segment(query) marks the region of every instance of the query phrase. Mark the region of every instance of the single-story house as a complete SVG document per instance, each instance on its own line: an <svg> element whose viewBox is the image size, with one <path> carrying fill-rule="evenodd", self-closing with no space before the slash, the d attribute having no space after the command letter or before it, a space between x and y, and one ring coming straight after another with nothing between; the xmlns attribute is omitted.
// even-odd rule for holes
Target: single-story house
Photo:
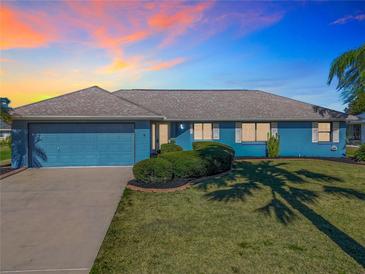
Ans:
<svg viewBox="0 0 365 274"><path fill-rule="evenodd" d="M349 115L348 119L347 136L347 140L348 144L352 145L356 145L365 144L365 113L360 113L362 114L354 115Z"/></svg>
<svg viewBox="0 0 365 274"><path fill-rule="evenodd" d="M266 142L270 133L280 137L280 156L301 157L341 157L345 156L346 130L346 114L336 111L261 91L253 90L120 90L111 93L94 85L88 88L17 108L13 112L13 125L12 163L13 167L99 166L130 165L147 158L163 144L173 140L186 150L191 149L194 141L216 140L234 147L237 157L266 157Z"/></svg>

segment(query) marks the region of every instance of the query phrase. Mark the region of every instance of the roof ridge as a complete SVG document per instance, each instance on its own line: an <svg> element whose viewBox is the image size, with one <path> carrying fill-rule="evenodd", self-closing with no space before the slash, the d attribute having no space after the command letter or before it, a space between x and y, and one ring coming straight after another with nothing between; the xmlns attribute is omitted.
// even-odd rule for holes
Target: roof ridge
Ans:
<svg viewBox="0 0 365 274"><path fill-rule="evenodd" d="M241 89L120 89L113 92L113 93L117 92L128 91L201 91L206 92L213 91L235 91L239 92L246 91L259 91L259 90Z"/></svg>
<svg viewBox="0 0 365 274"><path fill-rule="evenodd" d="M101 88L102 91L106 92L111 95L119 99L120 100L125 101L134 105L150 112L157 115L163 116L162 114L155 112L149 109L134 102L126 99L122 97L115 94L112 94L115 92L110 92Z"/></svg>
<svg viewBox="0 0 365 274"><path fill-rule="evenodd" d="M269 92L260 90L254 90L260 92L274 96L281 98L287 99L289 100L303 104L305 104L309 105L313 107L316 107L329 110L332 111L334 111L342 114L346 114L346 113L321 106L306 102L295 99L288 97L284 96Z"/></svg>
<svg viewBox="0 0 365 274"><path fill-rule="evenodd" d="M43 102L58 98L64 97L68 95L73 94L84 91L91 88L97 88L103 91L109 92L108 91L103 89L96 85L79 90L75 90L77 91L70 92L63 94L50 98L45 99L35 102L27 104L14 108L13 111L17 110L21 108L29 106Z"/></svg>
<svg viewBox="0 0 365 274"><path fill-rule="evenodd" d="M175 91L179 92L180 91L184 92L185 91L190 92L188 91L205 92L225 91L230 92L228 91L235 92L252 92L261 93L281 98L281 99L285 99L302 104L303 105L308 105L313 107L314 108L318 108L342 114L346 114L344 112L317 105L288 97L270 92L256 89L121 89L113 92L114 93L123 93L123 91L137 91L135 92L142 91L164 91L168 92L171 91Z"/></svg>

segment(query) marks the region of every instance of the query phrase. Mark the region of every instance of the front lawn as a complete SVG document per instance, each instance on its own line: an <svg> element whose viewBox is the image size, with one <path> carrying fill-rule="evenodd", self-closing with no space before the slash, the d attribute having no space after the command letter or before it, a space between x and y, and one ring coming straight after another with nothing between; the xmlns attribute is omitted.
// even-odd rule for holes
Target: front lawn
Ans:
<svg viewBox="0 0 365 274"><path fill-rule="evenodd" d="M359 148L360 147L346 146L346 157L348 158L352 158L354 157L356 152Z"/></svg>
<svg viewBox="0 0 365 274"><path fill-rule="evenodd" d="M320 160L290 160L260 161L237 161L232 172L222 177L206 180L188 190L174 193L143 193L126 190L97 257L91 273L363 273L365 264L365 217L365 166L354 165Z"/></svg>
<svg viewBox="0 0 365 274"><path fill-rule="evenodd" d="M11 155L11 147L8 145L0 145L0 164L5 164L10 163Z"/></svg>

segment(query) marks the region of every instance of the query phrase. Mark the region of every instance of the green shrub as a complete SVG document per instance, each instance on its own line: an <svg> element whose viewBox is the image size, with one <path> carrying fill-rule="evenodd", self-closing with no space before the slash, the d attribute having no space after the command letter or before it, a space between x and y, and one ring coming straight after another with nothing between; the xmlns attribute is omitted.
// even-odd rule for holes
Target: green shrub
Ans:
<svg viewBox="0 0 365 274"><path fill-rule="evenodd" d="M365 161L365 144L361 145L359 149L355 152L355 159L358 161Z"/></svg>
<svg viewBox="0 0 365 274"><path fill-rule="evenodd" d="M193 150L189 151L178 151L168 152L165 150L156 158L144 160L136 164L133 168L133 172L136 179L148 183L162 183L170 181L174 178L197 178L222 172L230 169L231 167L234 156L234 150L229 146L215 142L197 142L193 144ZM167 144L170 146L163 146L170 148L172 144Z"/></svg>
<svg viewBox="0 0 365 274"><path fill-rule="evenodd" d="M192 147L193 145L193 150L198 150L208 148L215 148L222 149L227 152L231 154L234 158L235 153L234 149L231 147L225 144L219 142L209 141L199 141L197 142L193 142Z"/></svg>
<svg viewBox="0 0 365 274"><path fill-rule="evenodd" d="M214 174L222 172L230 169L235 155L233 148L227 145L217 142L193 142L193 149L198 152L200 156L209 161L209 174Z"/></svg>
<svg viewBox="0 0 365 274"><path fill-rule="evenodd" d="M201 157L199 153L195 151L180 151L178 152L171 152L159 155L159 157L168 161L172 164L173 174L175 178L195 178L204 176L209 175L210 168L210 163L206 159Z"/></svg>
<svg viewBox="0 0 365 274"><path fill-rule="evenodd" d="M163 183L170 182L173 177L172 164L168 161L164 159L160 158L152 158L143 160L135 164L133 168L133 172L135 179L147 183Z"/></svg>
<svg viewBox="0 0 365 274"><path fill-rule="evenodd" d="M162 154L170 152L182 151L183 150L181 146L177 145L174 143L169 143L167 144L162 144L160 149L160 153Z"/></svg>
<svg viewBox="0 0 365 274"><path fill-rule="evenodd" d="M279 156L279 136L275 136L271 134L270 134L269 138L267 142L267 156L270 158L275 158Z"/></svg>

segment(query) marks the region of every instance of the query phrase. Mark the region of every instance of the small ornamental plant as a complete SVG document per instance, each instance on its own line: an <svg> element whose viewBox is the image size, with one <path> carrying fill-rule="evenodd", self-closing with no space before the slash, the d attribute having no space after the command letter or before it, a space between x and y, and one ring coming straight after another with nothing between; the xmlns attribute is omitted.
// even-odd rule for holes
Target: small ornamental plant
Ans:
<svg viewBox="0 0 365 274"><path fill-rule="evenodd" d="M278 135L274 135L270 133L269 136L267 143L267 156L270 158L277 158L279 155L279 137Z"/></svg>
<svg viewBox="0 0 365 274"><path fill-rule="evenodd" d="M365 161L365 144L361 145L359 149L355 152L354 158L358 161Z"/></svg>

